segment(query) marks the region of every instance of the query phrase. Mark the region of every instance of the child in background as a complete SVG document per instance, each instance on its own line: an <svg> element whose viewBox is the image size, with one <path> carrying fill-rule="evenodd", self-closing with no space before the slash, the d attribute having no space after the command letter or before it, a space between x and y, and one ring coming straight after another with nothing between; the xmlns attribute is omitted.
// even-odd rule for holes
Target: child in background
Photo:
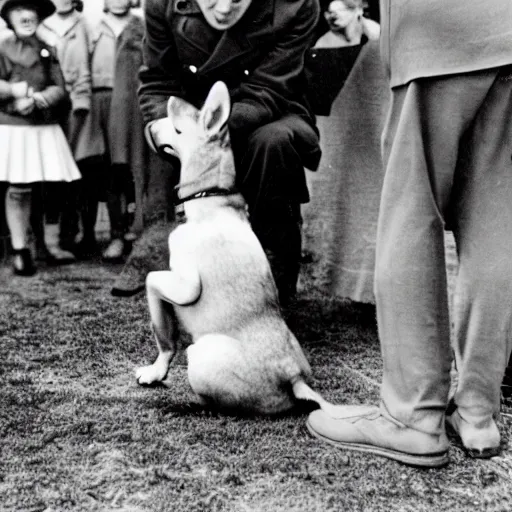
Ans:
<svg viewBox="0 0 512 512"><path fill-rule="evenodd" d="M144 30L141 18L131 13L132 2L128 0L105 0L105 11L98 24L92 31L91 42L91 62L93 97L91 116L88 119L88 142L92 152L103 157L107 196L107 207L109 215L111 231L111 240L103 255L105 261L120 261L126 253L131 221L129 207L135 203L133 177L145 164L148 152L143 133L142 120L138 105L137 91L138 81L138 70L142 63L142 39Z"/></svg>
<svg viewBox="0 0 512 512"><path fill-rule="evenodd" d="M42 42L36 35L36 29L42 20L53 14L55 8L51 0L6 0L0 10L1 17L13 31L4 33L0 46L0 181L9 183L5 200L6 218L10 233L13 252L13 268L16 275L32 276L36 271L28 244L28 234L30 218L32 184L49 181L71 181L80 179L80 175L59 122L67 117L69 110L69 101L59 64L50 47Z"/></svg>
<svg viewBox="0 0 512 512"><path fill-rule="evenodd" d="M55 48L62 70L72 105L71 112L66 127L66 133L75 159L82 175L82 180L76 184L66 184L61 190L59 201L62 201L59 221L60 227L59 243L61 252L64 251L74 259L73 253L80 255L93 251L96 244L94 230L97 213L98 198L96 192L97 182L88 166L89 148L84 137L84 123L91 106L91 76L89 58L89 45L88 34L85 20L77 10L78 6L74 0L52 0L56 7L56 12L41 23L38 29L38 36ZM74 242L78 232L78 212L81 217L83 235L81 245L77 247Z"/></svg>

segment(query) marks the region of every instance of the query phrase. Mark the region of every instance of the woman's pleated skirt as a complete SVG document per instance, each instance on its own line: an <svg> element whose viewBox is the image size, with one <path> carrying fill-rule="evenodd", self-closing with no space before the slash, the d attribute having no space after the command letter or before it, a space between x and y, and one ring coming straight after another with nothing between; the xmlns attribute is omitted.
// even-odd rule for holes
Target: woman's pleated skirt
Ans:
<svg viewBox="0 0 512 512"><path fill-rule="evenodd" d="M51 182L56 182L60 181L69 182L80 179L81 176L62 128L57 124L24 126L14 125L0 125L0 182L18 183Z"/></svg>

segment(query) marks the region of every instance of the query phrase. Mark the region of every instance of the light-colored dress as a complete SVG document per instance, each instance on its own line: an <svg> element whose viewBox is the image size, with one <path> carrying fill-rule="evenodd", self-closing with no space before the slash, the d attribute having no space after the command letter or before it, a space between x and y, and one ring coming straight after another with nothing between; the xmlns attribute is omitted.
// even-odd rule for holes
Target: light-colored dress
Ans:
<svg viewBox="0 0 512 512"><path fill-rule="evenodd" d="M12 33L4 33L0 44L0 181L20 184L47 181L75 181L81 177L63 131L59 123L67 118L69 110L69 99L59 65L50 47L36 39L29 42L19 39ZM35 109L30 115L22 116L13 109L14 100L11 95L10 83L27 82L34 92L40 92L50 106L46 109Z"/></svg>

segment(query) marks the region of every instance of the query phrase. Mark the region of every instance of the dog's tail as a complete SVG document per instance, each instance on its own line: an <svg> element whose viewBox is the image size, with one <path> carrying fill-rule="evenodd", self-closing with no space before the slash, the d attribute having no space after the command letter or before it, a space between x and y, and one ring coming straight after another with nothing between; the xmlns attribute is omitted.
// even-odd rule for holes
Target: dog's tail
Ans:
<svg viewBox="0 0 512 512"><path fill-rule="evenodd" d="M337 410L338 406L329 402L322 397L319 393L315 391L307 384L303 378L299 378L293 382L292 387L293 393L295 397L300 400L312 401L318 404L321 409L327 414L332 417L337 417Z"/></svg>

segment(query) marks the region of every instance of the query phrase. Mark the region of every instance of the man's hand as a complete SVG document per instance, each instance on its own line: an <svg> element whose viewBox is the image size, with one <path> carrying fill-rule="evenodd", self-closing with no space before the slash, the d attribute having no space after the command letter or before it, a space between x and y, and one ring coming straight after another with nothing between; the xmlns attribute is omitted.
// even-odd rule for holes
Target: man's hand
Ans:
<svg viewBox="0 0 512 512"><path fill-rule="evenodd" d="M12 95L15 99L24 98L28 96L29 87L27 82L23 81L24 82L15 82L11 84L10 83L11 89L11 93Z"/></svg>
<svg viewBox="0 0 512 512"><path fill-rule="evenodd" d="M31 114L35 107L35 103L34 98L24 97L15 100L14 105L14 110L21 115L25 116Z"/></svg>
<svg viewBox="0 0 512 512"><path fill-rule="evenodd" d="M35 103L35 106L40 109L45 109L49 107L49 103L43 95L43 94L39 92L34 92L36 93L33 93L32 97Z"/></svg>

